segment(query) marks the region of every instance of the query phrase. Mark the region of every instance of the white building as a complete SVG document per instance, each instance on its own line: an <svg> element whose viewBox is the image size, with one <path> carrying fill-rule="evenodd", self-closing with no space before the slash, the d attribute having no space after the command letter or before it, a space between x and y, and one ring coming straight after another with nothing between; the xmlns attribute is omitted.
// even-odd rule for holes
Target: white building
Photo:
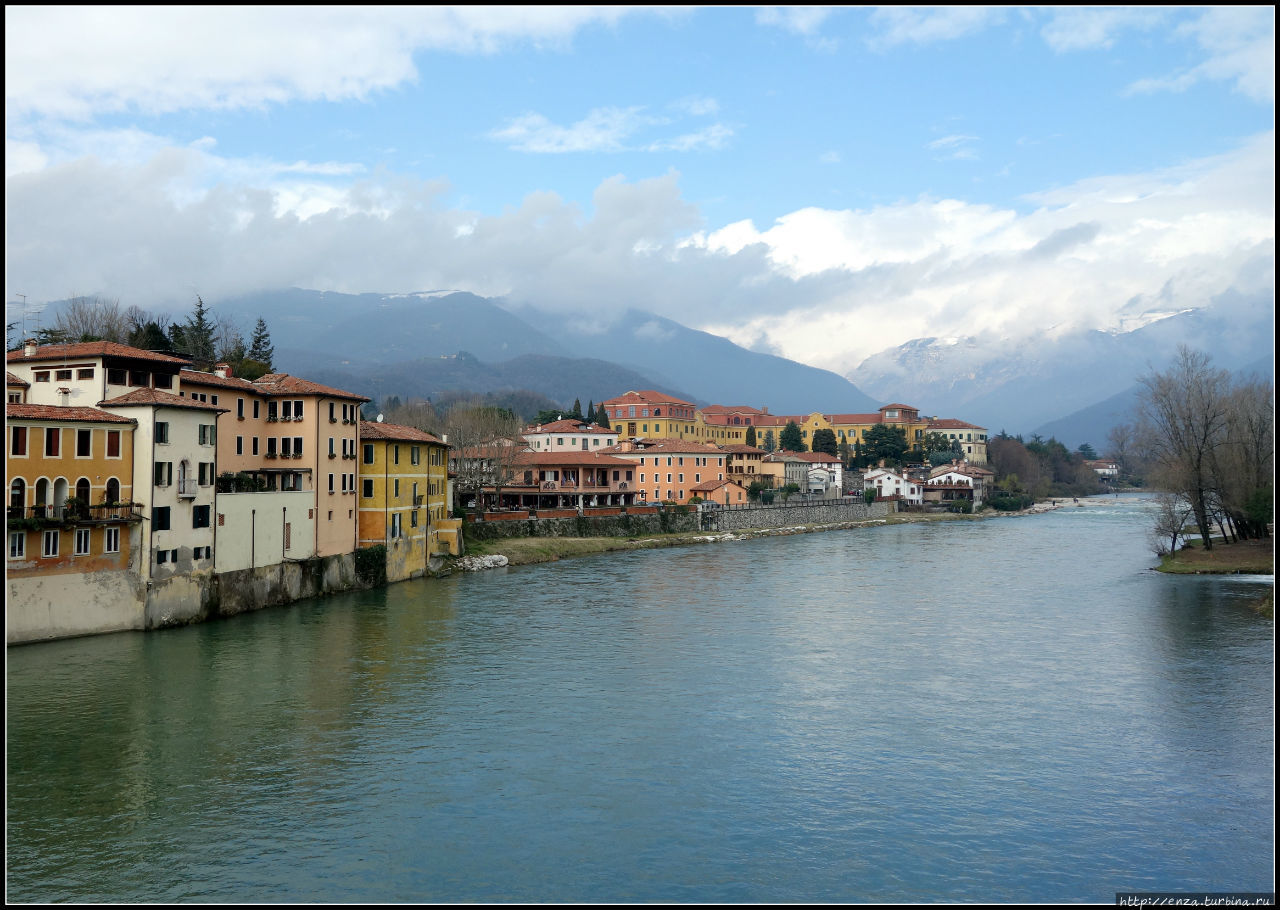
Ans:
<svg viewBox="0 0 1280 910"><path fill-rule="evenodd" d="M591 423L570 419L563 419L547 424L537 425L526 428L522 434L532 452L562 453L568 451L595 451L617 444L618 433Z"/></svg>
<svg viewBox="0 0 1280 910"><path fill-rule="evenodd" d="M864 489L875 489L877 498L899 497L910 504L918 505L923 503L923 484L887 468L879 467L867 471L863 480Z"/></svg>

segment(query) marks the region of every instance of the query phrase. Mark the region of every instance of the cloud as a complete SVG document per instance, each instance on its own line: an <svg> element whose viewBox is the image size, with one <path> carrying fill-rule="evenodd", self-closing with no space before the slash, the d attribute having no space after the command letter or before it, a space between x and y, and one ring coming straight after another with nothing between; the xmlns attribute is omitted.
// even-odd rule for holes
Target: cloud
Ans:
<svg viewBox="0 0 1280 910"><path fill-rule="evenodd" d="M928 148L936 153L934 157L938 160L954 160L963 159L972 160L978 157L975 145L978 141L978 137L966 135L949 135L928 143Z"/></svg>
<svg viewBox="0 0 1280 910"><path fill-rule="evenodd" d="M97 292L146 307L169 307L196 288L215 306L218 297L264 288L296 286L352 292L455 288L600 320L636 307L820 366L844 372L877 351L917 337L1000 333L1014 338L1053 324L1108 328L1136 315L1133 306L1195 307L1232 287L1247 272L1274 284L1274 135L1267 132L1232 152L1152 172L1100 176L1032 195L1025 210L929 196L865 209L800 208L761 228L749 221L710 226L681 194L678 173L632 181L616 175L598 184L589 213L553 193L535 193L502 214L488 215L444 205L447 185L379 172L352 174L322 162L247 162L219 158L206 143L156 149L143 159L122 164L88 156L58 161L7 180L8 250L7 289L37 301Z"/></svg>
<svg viewBox="0 0 1280 910"><path fill-rule="evenodd" d="M795 34L814 38L820 27L834 10L828 7L767 7L756 10L756 24L778 27Z"/></svg>
<svg viewBox="0 0 1280 910"><path fill-rule="evenodd" d="M977 32L1005 20L1006 11L1000 8L984 7L952 7L930 8L902 7L883 7L875 10L868 19L875 32L867 41L868 46L880 51L904 44L922 45L957 39Z"/></svg>
<svg viewBox="0 0 1280 910"><path fill-rule="evenodd" d="M1041 30L1041 36L1054 51L1059 52L1113 47L1119 32L1129 29L1149 30L1168 21L1167 11L1157 8L1076 7L1055 9L1049 21Z"/></svg>
<svg viewBox="0 0 1280 910"><path fill-rule="evenodd" d="M1274 7L1209 8L1197 19L1179 26L1177 34L1193 39L1208 56L1200 64L1162 76L1138 80L1129 87L1129 92L1183 91L1202 81L1232 81L1237 91L1258 102L1273 104L1275 78Z"/></svg>
<svg viewBox="0 0 1280 910"><path fill-rule="evenodd" d="M489 138L506 143L511 150L535 153L554 154L577 152L668 151L690 151L722 148L735 133L729 125L718 123L668 138L644 141L636 138L639 133L672 125L670 118L646 114L643 106L626 108L611 107L594 109L583 119L567 127L558 125L539 113L528 113L512 119L504 126L489 132ZM697 104L698 109L709 110L707 104Z"/></svg>
<svg viewBox="0 0 1280 910"><path fill-rule="evenodd" d="M134 110L151 114L193 109L254 108L296 100L360 100L418 78L413 53L426 50L483 55L517 43L562 47L581 29L596 24L611 25L636 11L625 7L241 7L232 15L220 7L5 7L6 117L85 119L107 112Z"/></svg>

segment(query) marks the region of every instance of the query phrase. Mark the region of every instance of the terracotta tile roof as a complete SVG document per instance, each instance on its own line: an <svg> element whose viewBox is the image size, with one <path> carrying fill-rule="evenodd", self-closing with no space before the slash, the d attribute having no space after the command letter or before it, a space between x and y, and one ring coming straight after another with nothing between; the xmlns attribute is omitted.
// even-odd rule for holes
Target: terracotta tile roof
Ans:
<svg viewBox="0 0 1280 910"><path fill-rule="evenodd" d="M602 451L612 454L652 454L657 453L694 454L724 454L718 446L673 438L639 438L626 443L608 447Z"/></svg>
<svg viewBox="0 0 1280 910"><path fill-rule="evenodd" d="M710 405L701 409L704 415L731 414L764 414L764 410L748 406L734 406Z"/></svg>
<svg viewBox="0 0 1280 910"><path fill-rule="evenodd" d="M348 399L365 402L371 401L370 398L282 373L266 374L253 383L264 395L316 395Z"/></svg>
<svg viewBox="0 0 1280 910"><path fill-rule="evenodd" d="M691 408L695 407L693 403L678 398L655 390L631 390L618 397L602 402L602 405L616 407L631 404L645 403L672 404Z"/></svg>
<svg viewBox="0 0 1280 910"><path fill-rule="evenodd" d="M918 411L918 409L910 405L899 403L891 403L882 406L880 410L882 411L889 408L904 409L914 411Z"/></svg>
<svg viewBox="0 0 1280 910"><path fill-rule="evenodd" d="M764 450L757 447L742 444L730 444L717 447L722 451L734 454L755 454L764 455L768 453Z"/></svg>
<svg viewBox="0 0 1280 910"><path fill-rule="evenodd" d="M136 424L135 420L91 407L63 406L28 404L7 404L6 409L6 419L30 419L46 421L98 422Z"/></svg>
<svg viewBox="0 0 1280 910"><path fill-rule="evenodd" d="M569 419L564 419L550 423L525 427L523 431L526 434L553 433L589 433L615 435L617 431L605 429L595 424Z"/></svg>
<svg viewBox="0 0 1280 910"><path fill-rule="evenodd" d="M948 429L976 429L981 430L986 428L952 418L947 418L943 419L936 419L929 421L929 429L937 428Z"/></svg>
<svg viewBox="0 0 1280 910"><path fill-rule="evenodd" d="M29 388L30 384L24 380L12 373L7 371L7 385L10 386Z"/></svg>
<svg viewBox="0 0 1280 910"><path fill-rule="evenodd" d="M563 453L551 452L526 452L517 453L515 463L523 465L544 465L549 466L564 465L606 467L611 466L633 468L633 463L621 458L595 452L568 451Z"/></svg>
<svg viewBox="0 0 1280 910"><path fill-rule="evenodd" d="M834 425L863 424L880 424L882 415L879 412L867 414L838 414L824 415L828 422Z"/></svg>
<svg viewBox="0 0 1280 910"><path fill-rule="evenodd" d="M437 437L419 429L402 425L369 421L361 421L359 425L359 434L362 439L392 440L396 441L419 442L440 445L446 444Z"/></svg>
<svg viewBox="0 0 1280 910"><path fill-rule="evenodd" d="M741 486L734 481L727 480L708 480L688 488L690 492L713 492L722 487L730 485Z"/></svg>
<svg viewBox="0 0 1280 910"><path fill-rule="evenodd" d="M99 407L152 406L161 406L204 410L222 413L229 410L209 403L198 401L159 390L146 388L141 388L115 398L99 402Z"/></svg>
<svg viewBox="0 0 1280 910"><path fill-rule="evenodd" d="M183 384L229 388L253 394L263 394L251 381L236 377L222 377L212 373L184 368L179 372L179 381Z"/></svg>
<svg viewBox="0 0 1280 910"><path fill-rule="evenodd" d="M802 452L798 453L790 453L799 458L812 463L838 463L841 461L838 457L829 455L825 453L811 452Z"/></svg>
<svg viewBox="0 0 1280 910"><path fill-rule="evenodd" d="M188 359L149 351L113 342L98 341L78 343L45 345L37 347L33 356L26 356L24 349L8 352L6 362L13 363L59 360L97 356L144 360L184 365L191 363Z"/></svg>

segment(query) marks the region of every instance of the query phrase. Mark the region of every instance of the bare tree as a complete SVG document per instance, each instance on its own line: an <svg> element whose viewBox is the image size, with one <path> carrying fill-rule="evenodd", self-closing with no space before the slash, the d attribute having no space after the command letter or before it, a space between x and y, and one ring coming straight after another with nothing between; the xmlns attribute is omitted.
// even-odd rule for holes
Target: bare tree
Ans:
<svg viewBox="0 0 1280 910"><path fill-rule="evenodd" d="M217 361L235 365L244 360L247 355L246 343L242 332L237 322L232 317L220 315L214 319L215 350Z"/></svg>
<svg viewBox="0 0 1280 910"><path fill-rule="evenodd" d="M1274 386L1259 378L1241 380L1231 390L1226 401L1226 427L1224 444L1215 452L1214 465L1215 488L1220 507L1233 532L1246 539L1267 537L1267 525L1273 514L1274 486Z"/></svg>
<svg viewBox="0 0 1280 910"><path fill-rule="evenodd" d="M482 405L474 401L455 405L446 414L444 424L456 478L456 487L466 503L468 495L474 496L475 510L482 511L485 487L493 487L498 501L503 486L510 484L518 455L523 448L518 442L521 421L507 410Z"/></svg>
<svg viewBox="0 0 1280 910"><path fill-rule="evenodd" d="M416 428L437 435L447 431L443 429L443 421L430 402L422 399L411 399L388 408L384 416L387 422Z"/></svg>
<svg viewBox="0 0 1280 910"><path fill-rule="evenodd" d="M1227 422L1227 401L1231 378L1226 371L1213 368L1207 355L1181 345L1174 363L1165 373L1152 373L1140 379L1143 444L1160 468L1160 481L1166 490L1182 494L1190 504L1204 549L1213 549L1210 508L1215 485L1213 468L1217 451L1224 441Z"/></svg>
<svg viewBox="0 0 1280 910"><path fill-rule="evenodd" d="M55 328L64 333L69 341L87 341L98 340L125 343L129 333L129 321L127 313L121 309L118 299L110 300L99 297L89 297L77 296L66 301L59 307L55 320Z"/></svg>
<svg viewBox="0 0 1280 910"><path fill-rule="evenodd" d="M1166 492L1157 493L1156 502L1158 507L1156 522L1150 533L1151 546L1157 556L1163 556L1176 551L1178 538L1182 535L1187 520L1191 514L1192 510L1186 499L1178 494Z"/></svg>

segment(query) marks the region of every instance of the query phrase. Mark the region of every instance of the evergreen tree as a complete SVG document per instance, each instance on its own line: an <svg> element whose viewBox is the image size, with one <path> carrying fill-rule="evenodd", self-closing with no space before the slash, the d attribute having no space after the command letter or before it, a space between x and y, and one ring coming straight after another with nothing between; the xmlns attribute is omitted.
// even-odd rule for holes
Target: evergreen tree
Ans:
<svg viewBox="0 0 1280 910"><path fill-rule="evenodd" d="M582 416L580 403L580 399L575 398L573 406L572 416L577 419L581 420Z"/></svg>
<svg viewBox="0 0 1280 910"><path fill-rule="evenodd" d="M611 422L610 424L608 409L602 405L596 410L596 424L607 430L611 430Z"/></svg>
<svg viewBox="0 0 1280 910"><path fill-rule="evenodd" d="M819 429L814 431L812 442L812 451L816 453L824 453L833 456L837 456L837 443L834 431L830 429Z"/></svg>
<svg viewBox="0 0 1280 910"><path fill-rule="evenodd" d="M804 444L800 429L794 421L788 421L781 434L779 440L779 447L785 451L800 452L804 451Z"/></svg>
<svg viewBox="0 0 1280 910"><path fill-rule="evenodd" d="M590 400L588 411L585 417L585 423L596 423L596 412L593 400Z"/></svg>
<svg viewBox="0 0 1280 910"><path fill-rule="evenodd" d="M259 316L252 336L248 353L248 358L257 361L266 366L268 372L273 371L274 348L265 321Z"/></svg>
<svg viewBox="0 0 1280 910"><path fill-rule="evenodd" d="M773 452L776 448L776 443L773 430L771 428L765 432L763 443L763 448L768 452Z"/></svg>
<svg viewBox="0 0 1280 910"><path fill-rule="evenodd" d="M756 444L756 435L754 426L748 426L745 436L745 444L754 447Z"/></svg>
<svg viewBox="0 0 1280 910"><path fill-rule="evenodd" d="M216 328L214 323L208 316L208 312L201 297L197 294L197 303L182 332L185 351L192 359L194 365L200 369L211 369L215 363L216 353Z"/></svg>

